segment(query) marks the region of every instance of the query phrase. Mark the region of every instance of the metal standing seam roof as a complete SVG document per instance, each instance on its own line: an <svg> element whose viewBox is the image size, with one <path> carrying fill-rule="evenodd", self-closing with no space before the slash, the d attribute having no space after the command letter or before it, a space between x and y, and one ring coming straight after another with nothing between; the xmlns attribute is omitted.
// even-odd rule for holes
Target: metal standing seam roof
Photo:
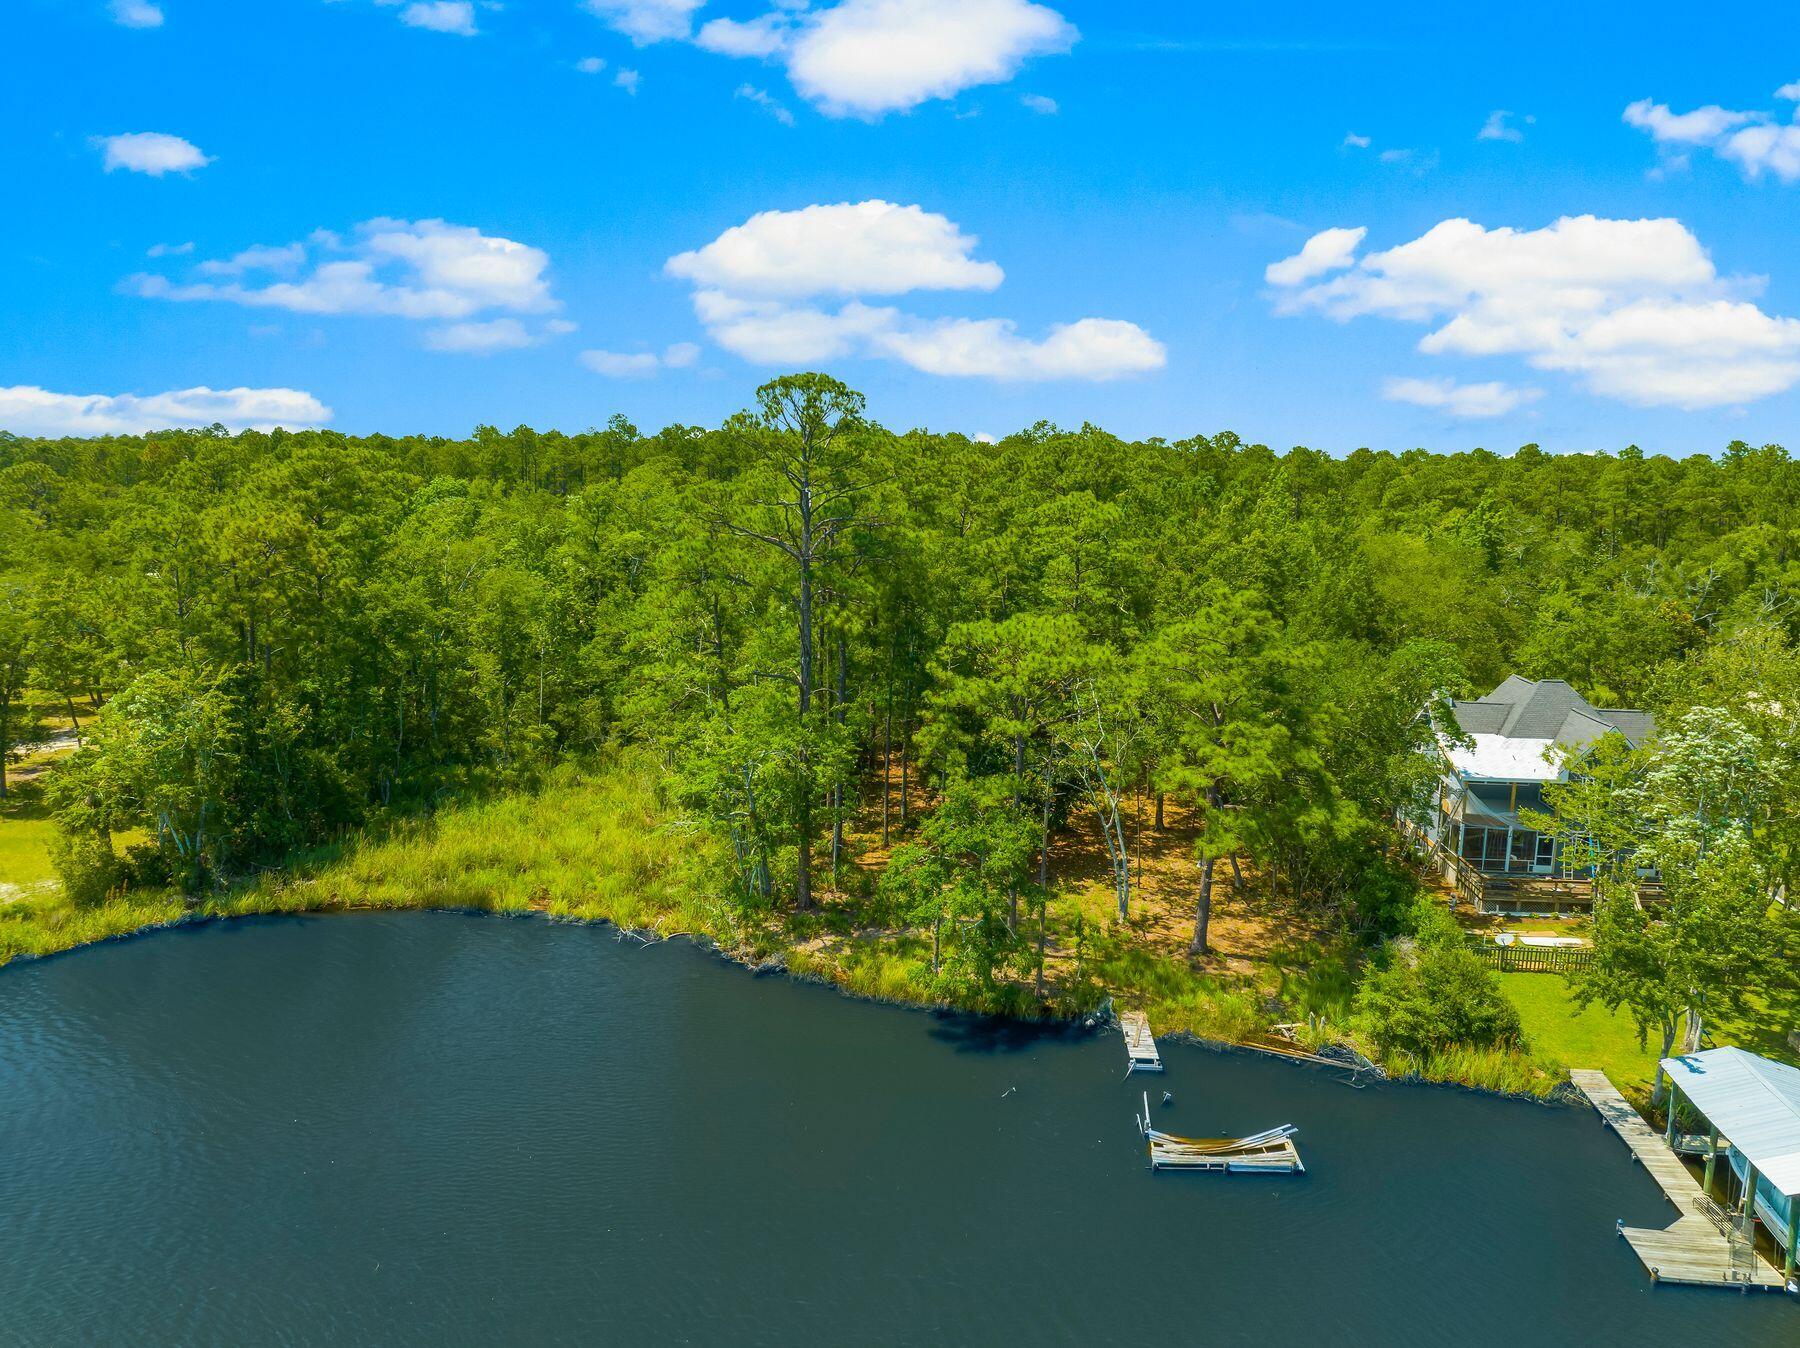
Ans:
<svg viewBox="0 0 1800 1348"><path fill-rule="evenodd" d="M1790 1198L1800 1194L1800 1069L1733 1047L1725 1047L1662 1060L1662 1065L1685 1096L1777 1190Z"/></svg>
<svg viewBox="0 0 1800 1348"><path fill-rule="evenodd" d="M1555 781L1562 775L1562 766L1548 755L1554 741L1547 738L1514 738L1488 733L1475 733L1468 736L1472 747L1466 748L1444 740L1440 742L1452 765L1465 780L1514 781Z"/></svg>

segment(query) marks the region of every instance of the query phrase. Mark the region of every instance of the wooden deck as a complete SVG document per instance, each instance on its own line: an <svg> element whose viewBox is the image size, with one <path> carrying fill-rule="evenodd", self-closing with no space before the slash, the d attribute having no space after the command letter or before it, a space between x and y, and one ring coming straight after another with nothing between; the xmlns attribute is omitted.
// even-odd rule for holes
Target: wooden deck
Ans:
<svg viewBox="0 0 1800 1348"><path fill-rule="evenodd" d="M1654 1280L1697 1285L1781 1290L1785 1284L1779 1271L1754 1252L1752 1243L1744 1237L1729 1238L1727 1221L1676 1155L1601 1072L1576 1070L1570 1073L1572 1082L1598 1111L1603 1122L1619 1135L1681 1214L1672 1226L1661 1230L1620 1226L1620 1233L1636 1252Z"/></svg>
<svg viewBox="0 0 1800 1348"><path fill-rule="evenodd" d="M1157 1047L1145 1014L1139 1011L1125 1011L1120 1014L1120 1023L1128 1054L1128 1073L1139 1071L1162 1072L1163 1068Z"/></svg>

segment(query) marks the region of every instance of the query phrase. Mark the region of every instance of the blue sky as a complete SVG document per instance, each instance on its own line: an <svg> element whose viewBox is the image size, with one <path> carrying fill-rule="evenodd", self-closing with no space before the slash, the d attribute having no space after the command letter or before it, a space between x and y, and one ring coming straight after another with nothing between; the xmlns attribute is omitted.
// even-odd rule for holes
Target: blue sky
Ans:
<svg viewBox="0 0 1800 1348"><path fill-rule="evenodd" d="M504 0L13 0L0 125L12 207L0 219L7 299L0 335L0 426L41 433L204 421L324 424L350 432L465 434L478 423L585 429L620 411L642 427L719 422L776 372L824 367L862 389L885 425L999 435L1041 419L1172 438L1224 429L1282 448L1619 448L1713 453L1731 439L1790 441L1800 396L1800 16L1772 5L1753 24L1695 24L1689 7L1532 5L1449 16L1443 6L1285 6L1282 16L1194 3L1075 4L1008 0Z"/></svg>

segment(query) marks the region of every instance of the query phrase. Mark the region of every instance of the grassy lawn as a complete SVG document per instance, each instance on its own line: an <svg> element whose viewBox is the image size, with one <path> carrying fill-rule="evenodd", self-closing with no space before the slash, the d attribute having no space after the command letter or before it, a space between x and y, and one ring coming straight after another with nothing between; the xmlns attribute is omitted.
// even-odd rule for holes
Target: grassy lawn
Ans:
<svg viewBox="0 0 1800 1348"><path fill-rule="evenodd" d="M1598 1005L1578 1011L1562 978L1550 974L1504 973L1497 975L1506 994L1518 1008L1533 1052L1567 1067L1602 1069L1623 1091L1647 1091L1655 1073L1658 1044L1655 1039L1641 1048L1629 1014L1608 1012ZM1736 1045L1771 1058L1792 1063L1800 1056L1787 1040L1788 1031L1800 1026L1800 992L1796 986L1794 957L1800 957L1800 922L1791 916L1783 921L1789 976L1772 987L1741 1016L1716 1016L1702 1042L1710 1046Z"/></svg>
<svg viewBox="0 0 1800 1348"><path fill-rule="evenodd" d="M39 692L28 692L22 704L14 709L14 732L20 741L7 765L9 793L0 803L0 904L54 887L55 878L50 859L50 846L56 830L43 796L44 775L70 750L64 746L48 750L24 748L67 733L71 727L61 699Z"/></svg>
<svg viewBox="0 0 1800 1348"><path fill-rule="evenodd" d="M1787 1038L1791 1032L1800 1031L1800 912L1787 911L1777 917L1781 955L1776 965L1784 974L1751 1000L1745 1015L1724 1014L1715 1018L1708 1036L1718 1044L1736 1044L1757 1053L1791 1063L1800 1062L1800 1054Z"/></svg>
<svg viewBox="0 0 1800 1348"><path fill-rule="evenodd" d="M4 801L0 801L0 903L55 883L50 858L50 845L55 835L55 827L37 782L27 782L14 787Z"/></svg>
<svg viewBox="0 0 1800 1348"><path fill-rule="evenodd" d="M1617 1086L1632 1093L1647 1092L1655 1072L1658 1044L1639 1045L1636 1029L1627 1013L1611 1013L1596 1004L1580 1011L1571 1000L1565 980L1555 975L1539 973L1500 973L1498 977L1505 993L1518 1009L1529 1043L1536 1054L1568 1067L1604 1070Z"/></svg>

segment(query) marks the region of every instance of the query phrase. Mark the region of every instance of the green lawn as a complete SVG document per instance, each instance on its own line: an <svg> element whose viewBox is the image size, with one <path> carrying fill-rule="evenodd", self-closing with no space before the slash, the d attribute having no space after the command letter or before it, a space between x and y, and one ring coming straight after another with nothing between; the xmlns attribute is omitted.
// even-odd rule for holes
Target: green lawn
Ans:
<svg viewBox="0 0 1800 1348"><path fill-rule="evenodd" d="M34 893L54 880L49 848L56 831L43 798L43 775L32 778L34 771L66 755L67 749L44 753L19 752L8 764L10 794L0 802L0 903L21 898L20 892ZM70 725L62 698L30 690L14 711L13 732L23 744L40 742L68 732ZM26 781L14 781L14 774L26 773Z"/></svg>
<svg viewBox="0 0 1800 1348"><path fill-rule="evenodd" d="M1569 1067L1603 1069L1620 1089L1647 1090L1656 1070L1657 1041L1640 1048L1630 1016L1622 1012L1613 1015L1597 1005L1577 1011L1562 977L1540 973L1499 973L1503 990L1518 1009L1533 1052ZM1703 1042L1709 1046L1736 1045L1765 1056L1792 1063L1800 1058L1786 1036L1800 1026L1800 914L1783 914L1777 921L1784 952L1777 980L1752 1000L1744 1015L1719 1015L1710 1022Z"/></svg>
<svg viewBox="0 0 1800 1348"><path fill-rule="evenodd" d="M1519 1011L1528 1040L1536 1054L1572 1068L1594 1068L1604 1071L1618 1087L1647 1091L1655 1072L1658 1043L1641 1046L1629 1014L1611 1013L1597 1005L1580 1010L1571 1002L1565 979L1549 973L1504 973L1497 975L1506 994Z"/></svg>
<svg viewBox="0 0 1800 1348"><path fill-rule="evenodd" d="M20 890L30 892L55 879L50 859L50 845L56 830L37 782L16 786L0 805L0 902L17 897Z"/></svg>

